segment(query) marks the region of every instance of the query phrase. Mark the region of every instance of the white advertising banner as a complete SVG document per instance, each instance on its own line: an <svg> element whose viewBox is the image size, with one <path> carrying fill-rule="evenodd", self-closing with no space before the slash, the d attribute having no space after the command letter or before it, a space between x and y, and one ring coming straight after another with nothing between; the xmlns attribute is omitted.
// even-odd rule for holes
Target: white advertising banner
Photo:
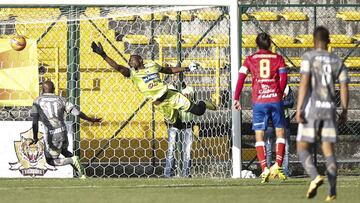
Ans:
<svg viewBox="0 0 360 203"><path fill-rule="evenodd" d="M73 178L73 169L70 165L64 166L52 166L46 163L43 140L44 131L42 125L39 126L39 140L37 144L29 144L30 139L33 137L32 128L32 121L5 121L0 123L1 134L0 149L0 178L16 178L29 177L52 178ZM68 150L72 153L73 145L73 139L71 125L67 125L69 145Z"/></svg>

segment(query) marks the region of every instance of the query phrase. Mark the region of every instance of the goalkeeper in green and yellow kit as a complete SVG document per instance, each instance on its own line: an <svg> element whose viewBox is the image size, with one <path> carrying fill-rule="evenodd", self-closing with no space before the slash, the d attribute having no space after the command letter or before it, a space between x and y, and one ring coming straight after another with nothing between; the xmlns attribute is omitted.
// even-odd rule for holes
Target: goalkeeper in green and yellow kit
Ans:
<svg viewBox="0 0 360 203"><path fill-rule="evenodd" d="M210 102L206 101L201 101L196 104L191 102L189 99L176 90L168 89L168 86L160 79L160 73L173 74L185 71L192 71L197 69L197 64L192 63L187 67L163 67L153 61L144 65L141 55L131 55L128 63L130 68L117 64L114 60L107 56L101 44L93 42L91 46L94 52L99 55L111 66L118 71L124 76L131 79L141 93L143 93L145 97L151 100L159 112L162 113L166 120L171 124L175 123L178 115L178 111L190 112L199 116L204 114L207 109L216 110L216 106Z"/></svg>

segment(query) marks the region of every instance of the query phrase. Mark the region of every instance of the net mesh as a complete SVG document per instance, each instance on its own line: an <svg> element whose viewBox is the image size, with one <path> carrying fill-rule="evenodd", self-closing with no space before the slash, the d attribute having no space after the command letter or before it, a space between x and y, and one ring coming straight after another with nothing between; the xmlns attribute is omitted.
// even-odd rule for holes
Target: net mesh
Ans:
<svg viewBox="0 0 360 203"><path fill-rule="evenodd" d="M0 14L0 33L7 50L1 52L10 51L15 55L10 60L19 60L18 53L31 54L31 60L36 62L29 68L18 69L13 65L6 67L11 73L0 70L0 76L9 75L26 78L32 77L36 84L23 87L15 87L8 82L3 84L0 94L8 95L1 103L1 121L30 120L29 111L33 99L39 94L39 83L50 78L55 83L56 93L67 98L87 114L103 118L102 123L94 124L68 117L73 122L74 134L74 152L79 155L88 175L94 177L163 177L168 145L168 134L164 119L143 96L130 81L104 62L102 58L94 54L91 49L92 41L101 42L107 54L118 63L126 66L130 54L140 54L146 63L153 60L164 66L176 66L179 62L183 66L188 66L191 61L199 62L201 68L194 72L187 72L182 75L162 76L167 83L176 84L183 82L194 88L196 100L211 100L219 106L218 111L213 111L195 119L191 154L190 175L197 177L231 177L230 96L229 98L230 70L228 65L230 60L229 37L230 25L227 7L145 6L134 6L130 7L86 7L32 8L2 8ZM7 41L16 35L26 36L28 43L27 48L21 52L12 51ZM28 92L28 97L20 102L15 101L16 91ZM181 12L180 21L176 20L178 12ZM176 155L177 161L181 163L181 156ZM31 46L36 46L33 50L25 51ZM177 34L181 34L181 39L177 40ZM20 83L25 80L15 79Z"/></svg>

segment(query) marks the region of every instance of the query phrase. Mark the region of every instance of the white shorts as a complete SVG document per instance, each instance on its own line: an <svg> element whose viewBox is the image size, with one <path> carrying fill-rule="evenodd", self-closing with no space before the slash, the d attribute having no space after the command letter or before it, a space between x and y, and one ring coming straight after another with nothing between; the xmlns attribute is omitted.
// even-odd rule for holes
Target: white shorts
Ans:
<svg viewBox="0 0 360 203"><path fill-rule="evenodd" d="M337 132L337 127L335 119L325 120L314 120L308 119L306 123L300 124L299 124L298 128L297 141L303 141L311 143L313 143L315 140L316 135L320 135L322 141L335 143L336 142Z"/></svg>

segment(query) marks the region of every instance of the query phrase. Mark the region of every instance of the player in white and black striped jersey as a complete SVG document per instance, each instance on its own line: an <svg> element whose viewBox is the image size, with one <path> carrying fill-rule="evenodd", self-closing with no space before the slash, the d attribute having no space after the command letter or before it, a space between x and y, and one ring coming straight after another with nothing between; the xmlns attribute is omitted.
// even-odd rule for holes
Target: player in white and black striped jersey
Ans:
<svg viewBox="0 0 360 203"><path fill-rule="evenodd" d="M67 149L68 147L67 128L64 119L65 113L80 117L82 119L92 122L101 122L102 118L93 118L89 117L79 110L71 103L66 101L66 99L60 96L54 94L55 90L54 85L49 79L42 84L42 95L35 99L30 114L33 119L33 133L34 137L33 139L35 143L38 141L38 122L40 121L44 124L45 130L44 143L46 160L50 165L59 166L71 164L79 173L79 177L86 178L84 169L80 163L79 157L75 156ZM59 158L61 153L65 158Z"/></svg>

